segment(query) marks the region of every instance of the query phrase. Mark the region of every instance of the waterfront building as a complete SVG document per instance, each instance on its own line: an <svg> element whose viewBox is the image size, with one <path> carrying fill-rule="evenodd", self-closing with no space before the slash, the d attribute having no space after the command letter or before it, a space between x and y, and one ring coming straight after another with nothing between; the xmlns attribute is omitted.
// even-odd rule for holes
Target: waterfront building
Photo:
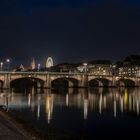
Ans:
<svg viewBox="0 0 140 140"><path fill-rule="evenodd" d="M107 60L93 60L95 61L91 61L87 63L87 64L86 66L84 62L83 64L78 66L77 69L79 72L85 72L85 71L92 74L97 75L112 75L112 72L113 66L111 62Z"/></svg>
<svg viewBox="0 0 140 140"><path fill-rule="evenodd" d="M125 60L120 63L122 64L117 66L118 71L118 75L121 76L127 76L125 77L130 76L140 76L140 55L132 55L128 56L124 59Z"/></svg>
<svg viewBox="0 0 140 140"><path fill-rule="evenodd" d="M118 75L121 76L140 76L140 67L138 66L122 66L124 67L119 67L118 71Z"/></svg>

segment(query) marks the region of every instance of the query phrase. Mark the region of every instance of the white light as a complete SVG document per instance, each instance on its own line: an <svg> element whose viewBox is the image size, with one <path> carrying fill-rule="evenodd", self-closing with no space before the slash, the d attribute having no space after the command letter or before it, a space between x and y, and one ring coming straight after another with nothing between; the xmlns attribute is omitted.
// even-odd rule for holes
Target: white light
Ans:
<svg viewBox="0 0 140 140"><path fill-rule="evenodd" d="M3 62L1 62L0 64L1 72L3 67Z"/></svg>
<svg viewBox="0 0 140 140"><path fill-rule="evenodd" d="M113 65L113 68L116 68L116 65Z"/></svg>
<svg viewBox="0 0 140 140"><path fill-rule="evenodd" d="M9 63L10 61L10 59L6 59L6 62Z"/></svg>
<svg viewBox="0 0 140 140"><path fill-rule="evenodd" d="M84 120L86 120L88 115L88 100L86 98L84 101Z"/></svg>
<svg viewBox="0 0 140 140"><path fill-rule="evenodd" d="M39 70L41 65L39 64L38 64L38 68Z"/></svg>
<svg viewBox="0 0 140 140"><path fill-rule="evenodd" d="M83 63L84 66L87 66L87 63Z"/></svg>
<svg viewBox="0 0 140 140"><path fill-rule="evenodd" d="M83 69L86 73L87 71L87 66L88 64L87 63L83 63L84 69Z"/></svg>
<svg viewBox="0 0 140 140"><path fill-rule="evenodd" d="M3 62L1 62L0 64L2 67L3 63Z"/></svg>

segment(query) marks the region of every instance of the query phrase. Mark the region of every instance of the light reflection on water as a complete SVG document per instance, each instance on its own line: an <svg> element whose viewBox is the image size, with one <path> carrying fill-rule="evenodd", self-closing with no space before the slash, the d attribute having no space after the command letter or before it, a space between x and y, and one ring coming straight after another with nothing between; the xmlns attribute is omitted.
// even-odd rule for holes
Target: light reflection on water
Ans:
<svg viewBox="0 0 140 140"><path fill-rule="evenodd" d="M38 94L34 92L34 88L29 94L21 93L9 93L4 92L0 94L0 104L7 106L11 110L17 115L24 119L29 121L44 133L44 136L48 130L48 127L55 127L58 129L66 131L67 130L71 132L76 133L80 135L81 132L87 135L92 135L92 131L98 128L100 132L100 127L108 128L108 123L110 128L115 127L114 129L118 131L122 127L127 127L129 130L134 122L136 127L140 128L140 121L139 117L140 105L140 88L130 89L125 88L115 89L108 89L98 88L96 89L76 89L77 93L73 93L75 89L69 89L69 92L64 94L64 93L60 94L51 92L50 90L44 90L44 92ZM125 122L123 125L123 121ZM126 122L127 119L127 125ZM86 125L85 123L86 120Z"/></svg>

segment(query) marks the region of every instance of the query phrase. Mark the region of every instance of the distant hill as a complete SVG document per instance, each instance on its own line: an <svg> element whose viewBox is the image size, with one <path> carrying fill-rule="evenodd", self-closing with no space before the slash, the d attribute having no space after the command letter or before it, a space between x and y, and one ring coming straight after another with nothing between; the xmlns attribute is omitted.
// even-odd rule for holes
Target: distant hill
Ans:
<svg viewBox="0 0 140 140"><path fill-rule="evenodd" d="M126 65L140 65L140 55L130 55L126 57L123 62L125 66Z"/></svg>
<svg viewBox="0 0 140 140"><path fill-rule="evenodd" d="M92 60L94 61L89 61L88 64L98 64L111 65L113 63L109 60Z"/></svg>

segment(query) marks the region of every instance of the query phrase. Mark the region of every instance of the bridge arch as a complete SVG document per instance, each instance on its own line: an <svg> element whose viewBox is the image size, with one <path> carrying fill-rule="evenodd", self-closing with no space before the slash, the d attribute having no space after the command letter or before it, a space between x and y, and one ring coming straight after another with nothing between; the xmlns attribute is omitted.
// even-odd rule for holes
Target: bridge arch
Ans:
<svg viewBox="0 0 140 140"><path fill-rule="evenodd" d="M76 79L72 78L61 77L63 78L57 78L51 81L51 86L52 88L57 87L68 87L66 88L73 87L78 87L79 83L80 82Z"/></svg>
<svg viewBox="0 0 140 140"><path fill-rule="evenodd" d="M95 79L91 79L89 82L89 87L107 87L111 86L111 81L105 78L93 78Z"/></svg>
<svg viewBox="0 0 140 140"><path fill-rule="evenodd" d="M38 88L43 88L44 86L44 81L38 78L30 77L21 77L23 78L18 78L11 81L10 82L10 88L15 89L22 90L29 89L33 87Z"/></svg>
<svg viewBox="0 0 140 140"><path fill-rule="evenodd" d="M116 83L117 86L122 87L128 87L135 86L135 81L131 79L120 78Z"/></svg>

